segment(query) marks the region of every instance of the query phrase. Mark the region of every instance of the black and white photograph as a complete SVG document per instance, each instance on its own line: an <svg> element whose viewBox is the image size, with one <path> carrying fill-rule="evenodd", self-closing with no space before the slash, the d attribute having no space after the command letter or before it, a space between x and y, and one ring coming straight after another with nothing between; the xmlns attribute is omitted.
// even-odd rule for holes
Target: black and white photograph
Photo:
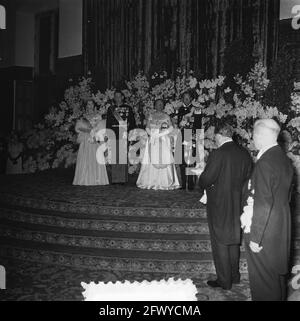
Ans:
<svg viewBox="0 0 300 321"><path fill-rule="evenodd" d="M300 301L300 0L0 0L0 301L98 301L98 317L109 317L186 316L201 317L201 302L246 301ZM112 304L120 301L149 303L140 311ZM161 302L161 306L151 306L151 302Z"/></svg>

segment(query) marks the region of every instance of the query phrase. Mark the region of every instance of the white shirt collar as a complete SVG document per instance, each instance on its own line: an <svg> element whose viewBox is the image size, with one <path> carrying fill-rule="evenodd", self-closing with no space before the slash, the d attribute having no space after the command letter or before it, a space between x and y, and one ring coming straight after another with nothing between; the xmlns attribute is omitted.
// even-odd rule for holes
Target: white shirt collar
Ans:
<svg viewBox="0 0 300 321"><path fill-rule="evenodd" d="M234 141L230 138L227 138L219 147L219 148L224 145L224 144L229 142L233 142Z"/></svg>
<svg viewBox="0 0 300 321"><path fill-rule="evenodd" d="M274 144L267 146L259 151L258 156L257 154L256 160L259 160L265 152L266 152L270 149L278 145L276 142L275 144Z"/></svg>

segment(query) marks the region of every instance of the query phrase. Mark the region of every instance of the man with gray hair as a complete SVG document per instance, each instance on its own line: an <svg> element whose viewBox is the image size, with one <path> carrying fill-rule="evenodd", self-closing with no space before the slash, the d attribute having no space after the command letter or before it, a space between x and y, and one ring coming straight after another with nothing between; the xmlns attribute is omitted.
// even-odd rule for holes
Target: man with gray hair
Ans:
<svg viewBox="0 0 300 321"><path fill-rule="evenodd" d="M280 132L280 127L275 120L269 119L261 119L256 122L254 126L253 138L256 149L259 151L253 174L249 186L250 192L247 205L241 218L242 227L244 230L244 235L252 300L259 301L280 301L286 299L286 276L288 272L289 259L290 253L291 229L291 222L289 202L290 193L293 176L293 169L290 161L284 152L277 143L278 136Z"/></svg>

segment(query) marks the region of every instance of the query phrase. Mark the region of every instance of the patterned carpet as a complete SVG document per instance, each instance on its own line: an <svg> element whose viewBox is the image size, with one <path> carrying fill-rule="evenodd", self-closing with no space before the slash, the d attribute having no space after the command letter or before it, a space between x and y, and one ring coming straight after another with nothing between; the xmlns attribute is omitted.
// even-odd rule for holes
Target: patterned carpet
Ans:
<svg viewBox="0 0 300 321"><path fill-rule="evenodd" d="M0 300L83 300L80 282L114 281L131 280L129 281L159 280L171 277L192 278L198 289L198 300L203 301L249 300L250 296L247 274L247 268L242 247L241 270L243 279L240 285L235 285L231 291L215 290L207 287L206 280L215 278L205 208L199 202L199 191L147 191L136 189L134 176L127 186L114 185L102 187L84 187L72 186L73 171L65 170L28 175L4 176L0 177L0 263L7 268L7 291L0 291ZM294 238L294 257L299 260L300 238ZM299 235L300 218L296 215L295 233Z"/></svg>
<svg viewBox="0 0 300 321"><path fill-rule="evenodd" d="M159 273L144 273L128 272L100 270L94 271L87 269L78 269L71 267L66 267L55 265L49 265L13 260L6 260L2 263L7 267L7 290L0 291L0 300L5 301L83 301L82 291L84 291L80 284L82 282L88 283L92 281L96 282L123 281L128 280L132 282L145 280L149 281L167 279L175 274ZM193 280L198 290L197 299L200 301L241 301L250 300L250 295L247 277L243 275L241 283L235 286L229 291L210 289L206 284L207 278L214 278L214 275L204 274Z"/></svg>

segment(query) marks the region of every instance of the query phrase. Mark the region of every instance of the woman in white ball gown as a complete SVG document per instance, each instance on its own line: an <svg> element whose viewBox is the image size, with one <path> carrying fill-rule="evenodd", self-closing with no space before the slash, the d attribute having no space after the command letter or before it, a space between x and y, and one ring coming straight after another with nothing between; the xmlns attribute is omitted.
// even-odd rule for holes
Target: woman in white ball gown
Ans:
<svg viewBox="0 0 300 321"><path fill-rule="evenodd" d="M175 166L174 158L172 153L171 138L171 134L174 129L170 118L167 114L163 112L164 106L163 100L159 99L155 101L155 111L149 115L146 130L149 136L146 144L139 176L137 182L137 186L142 189L169 190L179 189L180 186Z"/></svg>
<svg viewBox="0 0 300 321"><path fill-rule="evenodd" d="M83 185L87 186L102 185L108 185L109 182L107 174L106 167L104 160L104 153L101 146L91 134L94 128L99 128L99 121L101 125L106 120L102 120L98 117L95 117L89 120L85 119L80 119L77 123L75 129L78 134L77 142L80 144L77 157L76 167L73 185ZM99 153L103 154L100 158ZM98 161L101 158L102 161Z"/></svg>

